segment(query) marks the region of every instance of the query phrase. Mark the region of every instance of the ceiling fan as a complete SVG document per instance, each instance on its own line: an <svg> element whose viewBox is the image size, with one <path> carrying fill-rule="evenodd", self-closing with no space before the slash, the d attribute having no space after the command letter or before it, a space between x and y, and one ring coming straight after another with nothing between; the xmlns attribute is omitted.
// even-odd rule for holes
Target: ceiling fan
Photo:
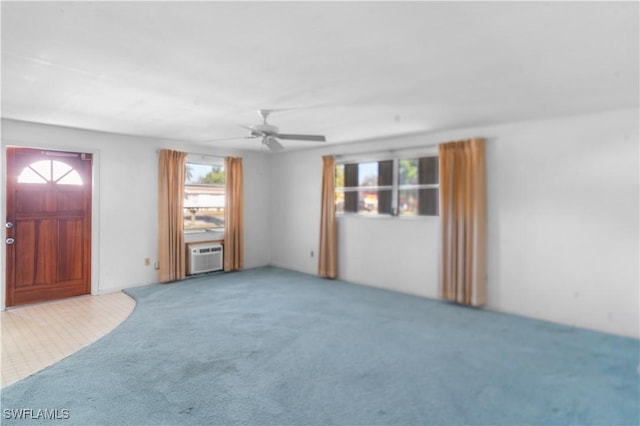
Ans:
<svg viewBox="0 0 640 426"><path fill-rule="evenodd" d="M326 142L326 137L322 135L287 134L283 133L279 133L279 128L267 122L267 119L270 113L277 110L261 109L257 111L263 120L263 123L251 126L239 125L241 127L250 131L250 134L241 139L245 139L261 138L262 144L272 151L280 151L284 149L279 140L293 140L319 142ZM239 139L241 138L227 138L223 139L216 139L221 140Z"/></svg>

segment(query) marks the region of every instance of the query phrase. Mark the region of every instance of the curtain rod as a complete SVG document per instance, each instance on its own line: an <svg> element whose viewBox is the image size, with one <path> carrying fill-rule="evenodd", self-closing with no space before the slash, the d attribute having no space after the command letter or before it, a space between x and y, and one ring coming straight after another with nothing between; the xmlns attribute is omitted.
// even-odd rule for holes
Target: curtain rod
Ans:
<svg viewBox="0 0 640 426"><path fill-rule="evenodd" d="M183 152L186 152L188 156L189 155L197 156L210 157L218 159L223 159L227 157L225 156L216 155L210 154L198 153L186 151ZM163 149L158 149L157 148L156 153L161 153L159 152Z"/></svg>
<svg viewBox="0 0 640 426"><path fill-rule="evenodd" d="M412 151L416 150L433 148L437 149L441 145L450 143L455 142L460 142L477 138L468 138L466 139L457 139L449 141L440 142L423 145L418 145L405 147L401 147L397 149L384 149L378 150L357 152L342 154L337 154L333 156L336 158L363 155L369 155L386 153L391 154L398 154L404 151ZM478 137L478 139L487 139L484 137Z"/></svg>
<svg viewBox="0 0 640 426"><path fill-rule="evenodd" d="M363 155L383 154L385 153L392 154L398 154L404 151L411 151L421 149L430 149L437 148L441 144L437 143L436 144L424 145L419 145L399 148L397 149L383 149L370 151L366 151L354 152L350 153L336 154L335 157L337 159L344 157Z"/></svg>

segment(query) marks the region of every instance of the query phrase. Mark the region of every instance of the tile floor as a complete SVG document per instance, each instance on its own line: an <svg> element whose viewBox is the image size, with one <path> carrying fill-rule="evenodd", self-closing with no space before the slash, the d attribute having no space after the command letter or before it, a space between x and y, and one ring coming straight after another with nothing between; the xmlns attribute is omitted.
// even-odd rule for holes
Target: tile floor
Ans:
<svg viewBox="0 0 640 426"><path fill-rule="evenodd" d="M5 387L37 372L55 363L97 340L112 330L128 317L135 307L135 301L122 292L97 296L90 295L10 309L0 313L1 331L1 387Z"/></svg>

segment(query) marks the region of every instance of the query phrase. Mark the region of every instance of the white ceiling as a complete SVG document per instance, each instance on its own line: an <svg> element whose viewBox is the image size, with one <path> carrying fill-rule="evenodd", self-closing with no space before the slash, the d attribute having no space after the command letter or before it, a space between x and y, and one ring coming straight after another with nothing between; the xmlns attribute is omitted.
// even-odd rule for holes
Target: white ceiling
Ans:
<svg viewBox="0 0 640 426"><path fill-rule="evenodd" d="M341 143L384 136L639 106L639 2L121 2L2 2L2 117L118 133L176 139L192 142L247 135L237 124L258 124L258 108L295 108L273 114L269 120L286 133L326 134L329 143ZM258 150L259 140L235 140L208 144ZM313 142L282 141L290 150Z"/></svg>

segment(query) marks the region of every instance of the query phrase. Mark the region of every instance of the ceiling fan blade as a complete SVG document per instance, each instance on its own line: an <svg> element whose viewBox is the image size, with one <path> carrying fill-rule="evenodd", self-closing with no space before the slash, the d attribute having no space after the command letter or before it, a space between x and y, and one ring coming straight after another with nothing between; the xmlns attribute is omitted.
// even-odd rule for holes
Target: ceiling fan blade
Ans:
<svg viewBox="0 0 640 426"><path fill-rule="evenodd" d="M279 139L290 140L312 141L321 142L326 142L326 137L322 135L312 135L290 134L279 134L277 136Z"/></svg>
<svg viewBox="0 0 640 426"><path fill-rule="evenodd" d="M263 139L263 143L272 151L281 151L285 148L273 137L266 137Z"/></svg>

